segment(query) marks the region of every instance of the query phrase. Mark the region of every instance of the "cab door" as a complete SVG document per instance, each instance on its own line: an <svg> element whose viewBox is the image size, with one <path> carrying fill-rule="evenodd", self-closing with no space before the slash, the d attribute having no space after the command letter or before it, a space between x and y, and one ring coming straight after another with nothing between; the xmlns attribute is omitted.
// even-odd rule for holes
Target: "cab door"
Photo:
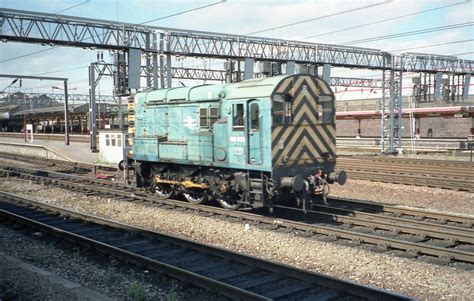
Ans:
<svg viewBox="0 0 474 301"><path fill-rule="evenodd" d="M249 100L248 103L247 112L248 112L247 116L248 132L247 130L248 140L248 164L255 165L262 165L262 154L261 129L262 127L261 122L260 105L258 100Z"/></svg>

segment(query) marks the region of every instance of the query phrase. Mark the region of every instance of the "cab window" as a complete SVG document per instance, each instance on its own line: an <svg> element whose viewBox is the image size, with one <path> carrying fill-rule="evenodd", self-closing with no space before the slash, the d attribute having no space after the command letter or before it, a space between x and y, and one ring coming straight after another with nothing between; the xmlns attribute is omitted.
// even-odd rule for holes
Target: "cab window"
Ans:
<svg viewBox="0 0 474 301"><path fill-rule="evenodd" d="M318 103L319 119L320 123L325 124L330 124L334 123L334 117L335 115L333 105L333 98L330 96L320 96L318 100L319 104Z"/></svg>
<svg viewBox="0 0 474 301"><path fill-rule="evenodd" d="M292 104L290 95L282 94L277 94L273 96L272 110L273 116L273 125L284 124L290 124L292 121Z"/></svg>
<svg viewBox="0 0 474 301"><path fill-rule="evenodd" d="M259 128L259 107L258 103L252 103L250 106L250 125L252 130L258 130Z"/></svg>
<svg viewBox="0 0 474 301"><path fill-rule="evenodd" d="M234 104L233 107L233 129L236 130L244 130L244 105L242 104Z"/></svg>

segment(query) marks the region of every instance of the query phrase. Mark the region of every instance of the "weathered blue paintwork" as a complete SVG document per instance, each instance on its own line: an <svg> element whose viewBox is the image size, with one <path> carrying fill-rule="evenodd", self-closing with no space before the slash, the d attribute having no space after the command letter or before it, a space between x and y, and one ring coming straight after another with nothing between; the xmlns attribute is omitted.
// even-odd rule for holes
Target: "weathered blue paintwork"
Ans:
<svg viewBox="0 0 474 301"><path fill-rule="evenodd" d="M214 166L226 168L270 172L278 177L300 175L306 177L320 170L328 173L334 170L336 153L335 146L335 97L328 85L319 78L307 75L291 75L249 80L234 84L222 85L206 85L158 90L145 93L138 93L135 97L135 132L133 148L136 161L166 162L204 166ZM284 96L286 109L282 106L271 107ZM290 122L278 122L283 113Z"/></svg>
<svg viewBox="0 0 474 301"><path fill-rule="evenodd" d="M135 133L133 147L135 159L139 161L168 162L264 171L272 172L271 143L271 96L275 87L285 76L251 80L235 84L221 85L207 85L167 89L135 94ZM247 126L239 128L233 125L233 107L239 104L243 105L243 121ZM214 108L218 110L217 123L215 117L210 115L207 127L200 126L200 109L210 110ZM255 116L250 116L250 107L253 103L254 109L258 106L258 127L255 122ZM253 127L249 126L252 118L254 118Z"/></svg>

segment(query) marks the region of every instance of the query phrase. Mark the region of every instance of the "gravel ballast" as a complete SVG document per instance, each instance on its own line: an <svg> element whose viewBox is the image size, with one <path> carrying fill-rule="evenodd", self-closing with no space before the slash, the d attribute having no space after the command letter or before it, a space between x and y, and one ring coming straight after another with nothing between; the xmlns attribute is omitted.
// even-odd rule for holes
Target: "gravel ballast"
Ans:
<svg viewBox="0 0 474 301"><path fill-rule="evenodd" d="M30 229L14 230L0 225L0 251L11 256L41 268L58 276L76 283L117 300L146 300L141 297L151 300L172 300L176 298L180 300L186 300L192 297L198 300L214 300L225 299L190 285L184 284L154 272L131 265L125 264L112 258L81 247L77 247L54 240L50 237ZM18 298L22 300L64 300L64 298L56 298L54 293L49 296L38 295L41 290L56 292L53 288L36 287L42 283L27 283L28 291L26 296L19 288L25 285L16 282L11 276L7 279L10 283L4 283L4 279L0 276L0 300L2 300L2 290L6 300L14 300ZM17 281L23 281L23 275L18 275ZM11 295L12 299L6 298Z"/></svg>
<svg viewBox="0 0 474 301"><path fill-rule="evenodd" d="M26 183L22 181L4 179L0 184L0 190L14 192L48 203L116 220L162 232L178 235L198 241L256 256L285 263L309 270L416 297L424 300L445 299L469 299L474 293L474 272L446 266L441 266L364 250L360 248L348 247L333 243L328 243L284 233L251 227L248 231L244 225L198 215L158 208L146 205L75 193L61 189ZM414 193L409 193L411 199Z"/></svg>

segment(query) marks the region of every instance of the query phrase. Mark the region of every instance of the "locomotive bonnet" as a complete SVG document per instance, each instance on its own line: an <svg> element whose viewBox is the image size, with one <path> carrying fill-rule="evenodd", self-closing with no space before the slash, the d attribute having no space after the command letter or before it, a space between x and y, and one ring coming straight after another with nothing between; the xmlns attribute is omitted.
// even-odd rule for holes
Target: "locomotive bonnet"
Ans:
<svg viewBox="0 0 474 301"><path fill-rule="evenodd" d="M335 96L327 83L316 76L299 74L247 80L235 84L217 85L204 85L156 90L136 94L129 106L129 128L135 165L137 186L150 189L162 198L169 198L176 194L183 194L188 201L197 204L214 199L227 209L236 209L242 206L261 207L271 207L275 204L292 200L305 207L315 200L326 198L331 183L345 184L346 172L335 173L336 155L335 134Z"/></svg>

